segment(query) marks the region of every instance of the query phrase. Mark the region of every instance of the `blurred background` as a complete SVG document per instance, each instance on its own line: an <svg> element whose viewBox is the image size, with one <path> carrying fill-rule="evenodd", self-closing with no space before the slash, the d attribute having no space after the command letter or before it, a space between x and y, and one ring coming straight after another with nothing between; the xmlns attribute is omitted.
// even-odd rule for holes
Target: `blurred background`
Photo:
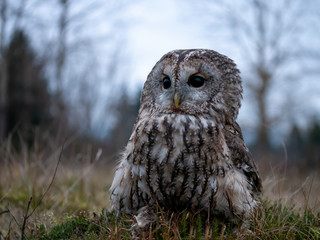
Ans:
<svg viewBox="0 0 320 240"><path fill-rule="evenodd" d="M244 99L238 121L242 127L246 141L256 156L269 158L286 157L289 164L297 164L307 168L313 168L320 165L320 7L319 1L270 1L252 0L232 2L192 1L101 0L88 1L82 0L2 0L0 8L0 137L1 143L10 137L14 147L19 148L22 138L31 148L36 136L48 135L59 142L71 135L88 143L98 144L112 161L116 153L123 148L127 141L138 111L140 93L148 73L159 58L168 51L181 48L206 48L213 49L234 59L242 73L244 88Z"/></svg>
<svg viewBox="0 0 320 240"><path fill-rule="evenodd" d="M240 69L244 87L244 98L238 119L247 144L255 157L262 175L267 176L275 171L291 171L288 175L289 179L296 178L304 173L295 190L300 188L320 166L320 2L315 0L269 0L214 1L158 0L154 1L140 0L1 0L0 7L0 139L2 179L2 203L15 189L9 179L20 179L25 184L29 181L41 185L40 174L47 181L52 169L45 166L55 165L63 142L65 145L61 164L73 166L68 171L75 172L75 180L70 186L69 191L80 184L85 175L98 176L97 170L110 179L119 153L128 141L139 107L139 97L146 77L157 60L169 50L185 48L207 48L215 50L233 59ZM107 187L103 177L88 186L84 193L87 197L94 186L102 185L98 192L105 194ZM95 164L98 160L107 167L98 169ZM62 175L68 176L66 168L62 168ZM87 166L80 171L80 162ZM102 194L101 203L107 198Z"/></svg>

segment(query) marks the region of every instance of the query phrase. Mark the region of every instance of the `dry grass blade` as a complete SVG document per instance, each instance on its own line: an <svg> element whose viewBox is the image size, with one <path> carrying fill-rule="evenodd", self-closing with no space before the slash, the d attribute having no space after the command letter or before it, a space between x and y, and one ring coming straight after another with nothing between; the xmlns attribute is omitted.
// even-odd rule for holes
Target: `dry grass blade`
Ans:
<svg viewBox="0 0 320 240"><path fill-rule="evenodd" d="M29 215L28 214L29 210L31 202L32 202L32 195L29 199L27 206L27 207L23 220L23 222L21 230L21 240L23 240L25 237L25 226L26 228L27 219L31 216Z"/></svg>
<svg viewBox="0 0 320 240"><path fill-rule="evenodd" d="M31 212L27 217L28 219L31 216L40 205L43 199L46 195L50 189L53 183L57 173L58 167L61 161L62 155L64 149L64 145L63 143L61 150L58 160L58 161L55 168L54 173L52 177L51 181L46 190L42 195L34 208Z"/></svg>

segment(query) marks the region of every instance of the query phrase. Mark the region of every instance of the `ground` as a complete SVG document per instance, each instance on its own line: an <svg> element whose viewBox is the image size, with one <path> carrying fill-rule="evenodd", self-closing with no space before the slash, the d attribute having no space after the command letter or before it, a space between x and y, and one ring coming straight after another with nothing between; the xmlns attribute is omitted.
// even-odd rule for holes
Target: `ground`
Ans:
<svg viewBox="0 0 320 240"><path fill-rule="evenodd" d="M60 158L60 148L49 154L42 150L26 150L19 153L15 153L2 149L2 161L0 171L0 239L19 238L23 235L27 239L130 239L135 236L142 238L155 239L320 239L320 175L318 170L306 172L294 167L287 168L280 164L259 162L259 168L263 179L264 193L261 199L262 204L250 223L249 230L241 233L234 233L230 225L215 219L208 221L206 217L185 212L172 214L159 209L156 222L152 227L148 227L142 232L135 232L132 227L135 223L135 217L131 215L123 215L117 219L110 209L108 191L112 180L115 163L99 154L94 153L86 154L69 154Z"/></svg>

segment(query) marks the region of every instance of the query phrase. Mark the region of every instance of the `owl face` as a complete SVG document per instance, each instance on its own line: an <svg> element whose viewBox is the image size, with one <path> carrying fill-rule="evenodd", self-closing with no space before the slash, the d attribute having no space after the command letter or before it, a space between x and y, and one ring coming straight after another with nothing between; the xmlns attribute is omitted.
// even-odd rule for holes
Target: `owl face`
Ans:
<svg viewBox="0 0 320 240"><path fill-rule="evenodd" d="M150 106L158 112L163 113L174 113L189 114L208 113L214 111L218 112L229 111L226 101L225 96L229 90L228 85L231 79L226 79L226 74L222 69L224 62L220 60L222 56L230 66L234 63L226 57L210 50L200 50L178 50L170 52L163 56L160 60L154 67L149 75L145 85L141 101L142 105ZM240 100L242 88L238 76L238 83L239 85L237 94L239 103L235 105L240 105ZM234 72L238 73L238 71L233 65ZM239 107L235 106L236 115ZM216 60L214 56L220 56Z"/></svg>

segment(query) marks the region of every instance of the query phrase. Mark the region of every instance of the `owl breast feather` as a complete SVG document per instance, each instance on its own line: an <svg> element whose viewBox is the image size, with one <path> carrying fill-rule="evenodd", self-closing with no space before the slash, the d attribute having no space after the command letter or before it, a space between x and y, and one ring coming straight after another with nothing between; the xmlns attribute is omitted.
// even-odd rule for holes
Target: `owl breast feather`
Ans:
<svg viewBox="0 0 320 240"><path fill-rule="evenodd" d="M128 208L137 209L143 206L153 204L157 202L165 207L177 209L178 208L192 208L207 207L209 202L213 207L216 201L217 185L218 185L217 178L223 178L226 173L231 167L228 150L221 130L214 121L202 117L174 114L169 114L138 121L124 153L122 162L129 168L130 176L122 176L129 179L130 192L119 198L124 206L128 205Z"/></svg>

